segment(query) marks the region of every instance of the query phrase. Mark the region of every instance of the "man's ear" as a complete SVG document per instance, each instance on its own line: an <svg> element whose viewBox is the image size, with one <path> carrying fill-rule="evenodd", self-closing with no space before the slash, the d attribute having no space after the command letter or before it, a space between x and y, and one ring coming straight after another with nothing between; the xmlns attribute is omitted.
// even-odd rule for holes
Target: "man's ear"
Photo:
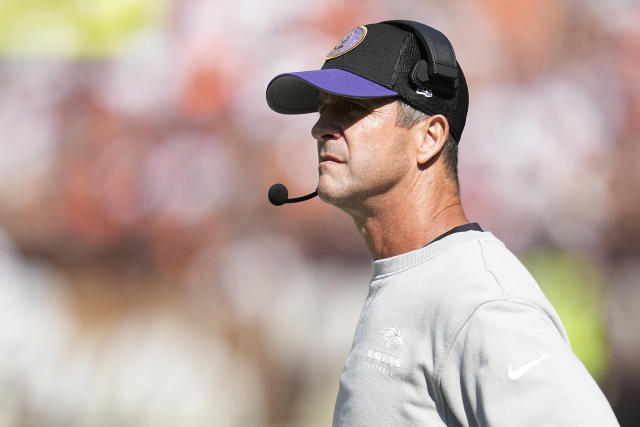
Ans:
<svg viewBox="0 0 640 427"><path fill-rule="evenodd" d="M414 127L414 131L416 132L415 139L417 146L417 162L419 166L424 166L432 159L436 157L443 147L446 141L449 131L449 125L447 119L443 116L439 114L429 117Z"/></svg>

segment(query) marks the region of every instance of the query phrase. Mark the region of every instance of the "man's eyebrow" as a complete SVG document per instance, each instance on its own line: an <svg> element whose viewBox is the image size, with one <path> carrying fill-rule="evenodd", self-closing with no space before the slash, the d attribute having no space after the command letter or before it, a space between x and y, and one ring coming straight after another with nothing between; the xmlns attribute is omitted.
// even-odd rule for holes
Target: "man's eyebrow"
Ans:
<svg viewBox="0 0 640 427"><path fill-rule="evenodd" d="M317 101L316 103L318 108L323 107L330 103L332 99L332 96L328 94L321 92L320 92L318 96Z"/></svg>

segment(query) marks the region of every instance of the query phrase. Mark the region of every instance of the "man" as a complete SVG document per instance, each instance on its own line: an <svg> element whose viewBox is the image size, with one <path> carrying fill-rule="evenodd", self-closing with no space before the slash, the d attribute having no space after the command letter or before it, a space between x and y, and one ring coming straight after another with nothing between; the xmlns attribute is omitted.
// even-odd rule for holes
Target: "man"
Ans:
<svg viewBox="0 0 640 427"><path fill-rule="evenodd" d="M468 106L468 91L464 76L445 37L433 29L403 20L356 27L330 52L321 70L279 75L268 85L267 102L277 112L292 114L319 111L320 115L311 132L317 143L319 162L318 196L351 216L373 255L373 277L341 379L333 420L334 426L386 426L409 425L445 426L618 426L612 410L594 380L570 349L568 337L558 316L529 273L500 240L467 219L461 205L457 175L457 148L465 123ZM440 64L432 57L442 51L456 73L432 73Z"/></svg>

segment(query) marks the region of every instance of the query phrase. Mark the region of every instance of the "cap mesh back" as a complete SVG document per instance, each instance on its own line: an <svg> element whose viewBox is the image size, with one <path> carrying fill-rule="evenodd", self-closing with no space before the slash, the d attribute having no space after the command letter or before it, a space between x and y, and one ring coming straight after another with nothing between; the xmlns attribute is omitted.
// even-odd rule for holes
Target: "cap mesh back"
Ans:
<svg viewBox="0 0 640 427"><path fill-rule="evenodd" d="M421 59L419 46L413 33L407 33L407 37L404 42L399 53L393 76L393 88L406 103L428 115L441 114L447 118L450 128L450 132L455 140L459 142L466 120L469 99L466 81L460 67L458 67L460 84L454 97L449 97L434 91L432 98L416 93L416 88L410 81L410 74L416 62Z"/></svg>

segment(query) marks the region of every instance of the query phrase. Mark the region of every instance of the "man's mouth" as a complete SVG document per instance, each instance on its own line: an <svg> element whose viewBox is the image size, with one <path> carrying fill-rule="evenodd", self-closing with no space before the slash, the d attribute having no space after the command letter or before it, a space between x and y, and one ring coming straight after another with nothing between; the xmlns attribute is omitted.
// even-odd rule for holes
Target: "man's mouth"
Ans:
<svg viewBox="0 0 640 427"><path fill-rule="evenodd" d="M344 161L343 161L337 157L329 154L323 154L319 156L319 163L327 162L344 163Z"/></svg>

